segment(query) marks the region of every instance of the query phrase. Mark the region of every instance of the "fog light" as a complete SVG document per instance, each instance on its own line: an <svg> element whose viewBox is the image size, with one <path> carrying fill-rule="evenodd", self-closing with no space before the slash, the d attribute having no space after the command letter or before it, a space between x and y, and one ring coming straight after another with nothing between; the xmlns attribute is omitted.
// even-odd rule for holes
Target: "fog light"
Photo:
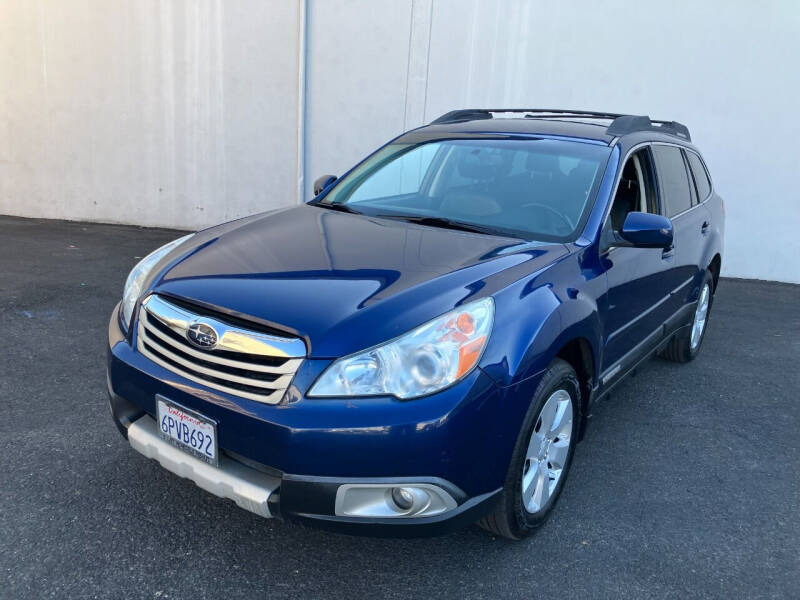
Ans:
<svg viewBox="0 0 800 600"><path fill-rule="evenodd" d="M414 504L414 495L409 489L395 487L392 491L392 500L400 510L406 511L411 509Z"/></svg>
<svg viewBox="0 0 800 600"><path fill-rule="evenodd" d="M437 515L455 509L458 503L445 489L430 483L402 482L399 486L388 483L357 483L340 485L336 493L335 506L335 515L340 516L383 518L413 518Z"/></svg>

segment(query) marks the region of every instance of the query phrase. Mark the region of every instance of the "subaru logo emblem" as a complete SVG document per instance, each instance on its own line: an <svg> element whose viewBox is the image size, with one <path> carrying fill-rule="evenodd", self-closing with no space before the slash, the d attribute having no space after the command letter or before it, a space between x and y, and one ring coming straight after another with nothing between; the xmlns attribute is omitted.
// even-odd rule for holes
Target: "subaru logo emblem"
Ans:
<svg viewBox="0 0 800 600"><path fill-rule="evenodd" d="M209 350L216 346L218 342L218 335L214 328L205 323L199 322L194 322L189 327L186 334L189 341L194 345L205 350Z"/></svg>

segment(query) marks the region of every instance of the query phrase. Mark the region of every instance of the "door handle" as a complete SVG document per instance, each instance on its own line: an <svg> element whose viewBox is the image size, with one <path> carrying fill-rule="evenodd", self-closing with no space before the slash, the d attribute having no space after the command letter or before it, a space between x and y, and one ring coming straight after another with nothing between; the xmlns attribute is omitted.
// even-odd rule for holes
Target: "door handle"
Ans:
<svg viewBox="0 0 800 600"><path fill-rule="evenodd" d="M701 233L704 234L704 235L708 233L708 230L710 226L710 224L708 221L704 221L701 227Z"/></svg>

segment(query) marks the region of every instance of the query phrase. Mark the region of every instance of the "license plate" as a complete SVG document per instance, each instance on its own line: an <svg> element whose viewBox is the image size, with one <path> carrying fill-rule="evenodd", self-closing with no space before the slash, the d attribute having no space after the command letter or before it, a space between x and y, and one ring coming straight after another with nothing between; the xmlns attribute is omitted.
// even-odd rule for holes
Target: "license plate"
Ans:
<svg viewBox="0 0 800 600"><path fill-rule="evenodd" d="M214 466L218 466L218 456L216 423L210 419L196 412L176 404L160 396L156 396L157 412L157 420L162 438L182 450Z"/></svg>

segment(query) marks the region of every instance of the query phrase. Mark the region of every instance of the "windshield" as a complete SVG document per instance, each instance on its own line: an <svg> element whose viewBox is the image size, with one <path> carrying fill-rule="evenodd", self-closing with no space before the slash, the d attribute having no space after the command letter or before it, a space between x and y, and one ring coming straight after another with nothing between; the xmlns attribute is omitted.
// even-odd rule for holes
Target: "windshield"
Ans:
<svg viewBox="0 0 800 600"><path fill-rule="evenodd" d="M413 220L435 225L452 226L464 225L481 231L533 240L564 241L574 239L588 212L609 153L608 147L587 143L548 139L450 139L416 143L395 143L382 148L345 177L318 203L322 206L346 205L347 210L371 215Z"/></svg>

